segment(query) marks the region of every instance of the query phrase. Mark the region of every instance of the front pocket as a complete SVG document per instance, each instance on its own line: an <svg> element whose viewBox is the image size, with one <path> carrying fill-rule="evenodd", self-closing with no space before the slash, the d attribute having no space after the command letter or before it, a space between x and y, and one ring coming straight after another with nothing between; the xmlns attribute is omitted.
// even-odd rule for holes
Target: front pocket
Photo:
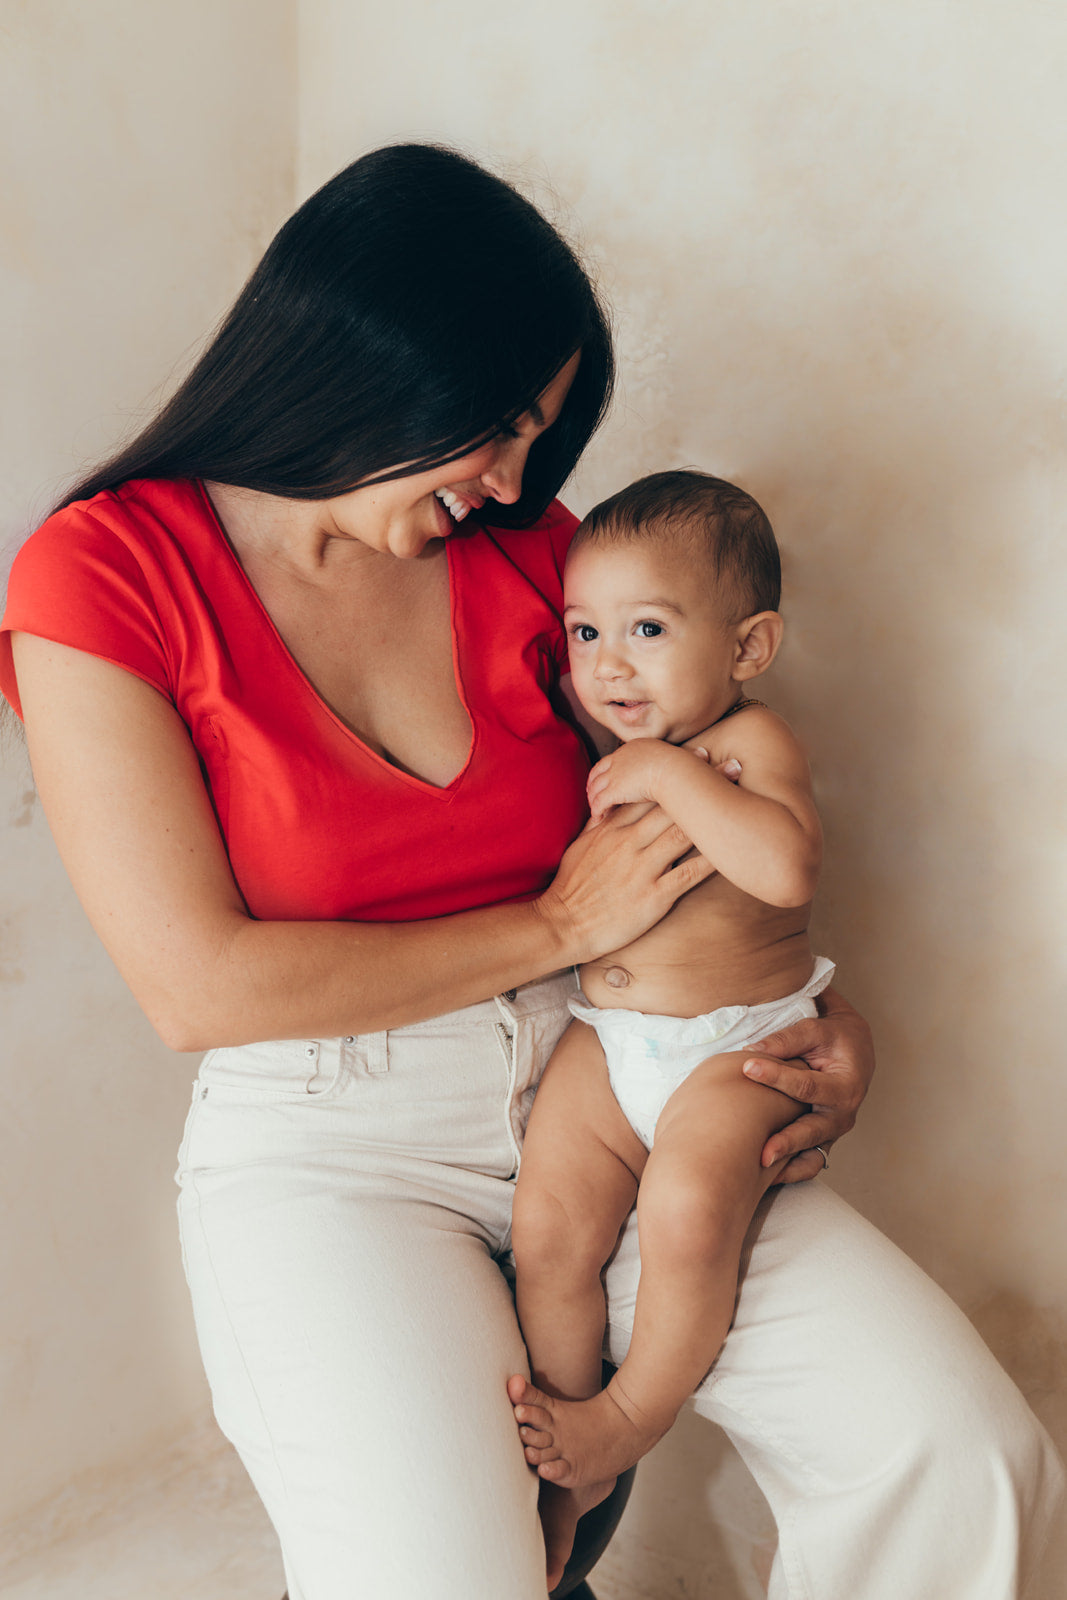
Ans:
<svg viewBox="0 0 1067 1600"><path fill-rule="evenodd" d="M299 1099L324 1094L337 1082L340 1070L340 1041L291 1040L262 1042L236 1047L224 1047L210 1051L201 1063L199 1081L209 1090L220 1089L254 1095L286 1096Z"/></svg>

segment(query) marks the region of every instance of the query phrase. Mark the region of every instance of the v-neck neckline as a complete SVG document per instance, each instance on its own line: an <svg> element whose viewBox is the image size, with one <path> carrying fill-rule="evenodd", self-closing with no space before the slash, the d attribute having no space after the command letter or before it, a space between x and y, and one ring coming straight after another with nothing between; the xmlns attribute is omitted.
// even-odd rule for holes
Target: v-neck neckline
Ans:
<svg viewBox="0 0 1067 1600"><path fill-rule="evenodd" d="M448 578L452 671L457 696L470 724L470 739L466 757L458 773L446 785L436 785L405 770L376 751L337 714L301 666L285 641L241 562L203 481L197 479L196 488L210 524L217 535L250 603L274 640L276 649L307 696L332 725L368 759L401 781L429 794L446 798L456 790L470 769L477 743L477 728L474 714L464 691L459 636L456 624L457 600L457 576L451 540L444 541Z"/></svg>

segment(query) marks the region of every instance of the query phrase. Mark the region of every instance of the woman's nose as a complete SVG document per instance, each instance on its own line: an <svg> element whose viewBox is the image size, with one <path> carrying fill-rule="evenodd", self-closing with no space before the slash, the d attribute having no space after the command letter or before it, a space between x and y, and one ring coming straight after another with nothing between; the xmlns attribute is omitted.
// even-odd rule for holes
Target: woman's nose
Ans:
<svg viewBox="0 0 1067 1600"><path fill-rule="evenodd" d="M481 481L488 494L501 504L514 504L521 496L523 473L530 446L518 439L502 441L493 463L481 473Z"/></svg>

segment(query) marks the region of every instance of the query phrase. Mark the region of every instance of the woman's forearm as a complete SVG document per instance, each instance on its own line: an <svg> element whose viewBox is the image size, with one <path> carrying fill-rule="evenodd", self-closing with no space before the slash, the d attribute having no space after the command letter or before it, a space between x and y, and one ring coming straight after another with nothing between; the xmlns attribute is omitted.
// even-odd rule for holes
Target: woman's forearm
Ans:
<svg viewBox="0 0 1067 1600"><path fill-rule="evenodd" d="M262 922L238 915L196 983L189 957L171 984L157 982L139 997L153 1025L170 1048L189 1051L281 1038L332 1036L376 1031L415 1022L481 1000L568 965L569 953L560 927L533 901L476 910L438 919L410 923Z"/></svg>
<svg viewBox="0 0 1067 1600"><path fill-rule="evenodd" d="M565 854L552 884L534 900L464 911L437 919L399 923L255 921L233 902L222 911L216 891L207 923L202 908L213 897L199 896L167 941L172 960L142 964L140 984L125 974L158 1032L172 1047L189 1050L266 1038L343 1035L404 1025L470 1004L560 969L592 959L646 931L711 870L699 855L679 860L689 842L662 811L655 810L630 822L617 818L580 834Z"/></svg>

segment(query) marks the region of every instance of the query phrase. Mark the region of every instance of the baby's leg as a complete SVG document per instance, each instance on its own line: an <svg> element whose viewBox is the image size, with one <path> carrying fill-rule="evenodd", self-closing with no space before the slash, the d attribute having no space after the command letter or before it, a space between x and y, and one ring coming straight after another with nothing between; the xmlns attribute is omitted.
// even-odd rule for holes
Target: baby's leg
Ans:
<svg viewBox="0 0 1067 1600"><path fill-rule="evenodd" d="M518 1311L535 1382L552 1394L578 1400L599 1392L601 1385L601 1358L606 1310L601 1275L635 1199L639 1175L648 1154L628 1124L610 1088L602 1049L593 1029L574 1021L561 1039L542 1078L530 1117L514 1201L512 1243L516 1262Z"/></svg>
<svg viewBox="0 0 1067 1600"><path fill-rule="evenodd" d="M762 1169L759 1156L767 1136L797 1116L795 1101L744 1078L740 1069L746 1055L732 1053L703 1062L669 1099L656 1127L655 1144L642 1177L637 1207L642 1266L631 1344L626 1359L606 1390L584 1404L568 1405L548 1399L521 1407L528 1457L547 1481L572 1487L614 1476L638 1459L664 1434L719 1352L732 1319L742 1242L758 1200L778 1175L778 1168Z"/></svg>
<svg viewBox="0 0 1067 1600"><path fill-rule="evenodd" d="M602 1049L594 1031L575 1021L559 1043L542 1078L531 1115L514 1202L512 1240L516 1266L516 1299L536 1389L516 1374L507 1385L525 1443L529 1435L518 1414L526 1397L584 1399L600 1392L606 1309L601 1275L636 1196L639 1173L648 1154L623 1115L611 1091ZM578 1493L543 1485L540 1506L548 1560L548 1587L556 1585L571 1550L577 1518L609 1493L613 1479L587 1483Z"/></svg>

